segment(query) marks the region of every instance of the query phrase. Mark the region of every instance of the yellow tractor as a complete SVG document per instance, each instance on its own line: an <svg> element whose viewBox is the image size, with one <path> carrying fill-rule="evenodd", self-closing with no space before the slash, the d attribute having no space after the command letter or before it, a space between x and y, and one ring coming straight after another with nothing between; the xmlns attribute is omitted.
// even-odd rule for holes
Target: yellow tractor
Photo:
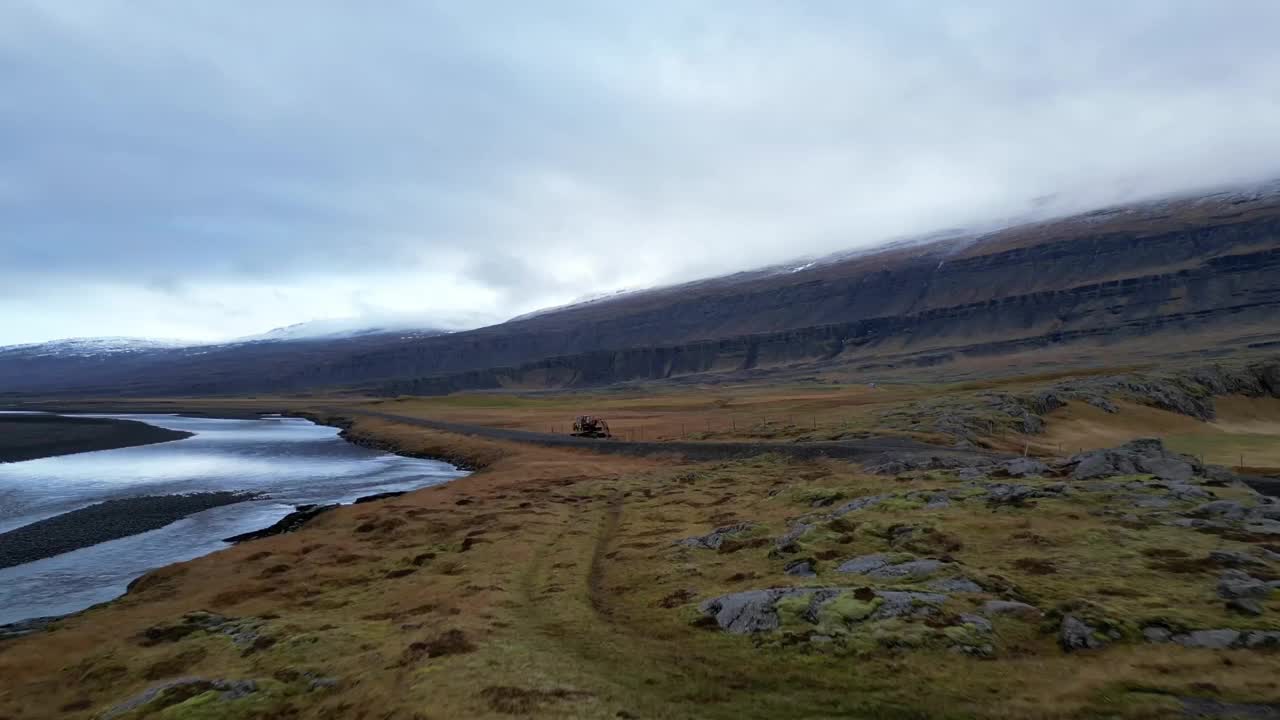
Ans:
<svg viewBox="0 0 1280 720"><path fill-rule="evenodd" d="M577 417L574 422L572 435L580 437L593 438L608 438L612 437L608 423L603 418L587 415Z"/></svg>

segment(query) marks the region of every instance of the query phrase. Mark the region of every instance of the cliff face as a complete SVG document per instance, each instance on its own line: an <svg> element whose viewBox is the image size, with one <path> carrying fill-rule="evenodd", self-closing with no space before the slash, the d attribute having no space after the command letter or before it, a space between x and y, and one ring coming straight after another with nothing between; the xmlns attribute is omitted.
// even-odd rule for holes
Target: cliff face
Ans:
<svg viewBox="0 0 1280 720"><path fill-rule="evenodd" d="M394 338L303 345L301 352L231 349L195 354L165 352L23 376L0 355L0 390L26 392L227 393L351 386L385 393L434 393L463 389L509 387L573 387L775 367L795 363L846 363L855 368L937 364L962 356L994 355L1080 341L1115 343L1161 337L1161 352L1225 351L1280 341L1280 196L1199 199L1020 227L982 236L909 247L896 247L794 272L749 273L570 308L471 332L409 340Z"/></svg>

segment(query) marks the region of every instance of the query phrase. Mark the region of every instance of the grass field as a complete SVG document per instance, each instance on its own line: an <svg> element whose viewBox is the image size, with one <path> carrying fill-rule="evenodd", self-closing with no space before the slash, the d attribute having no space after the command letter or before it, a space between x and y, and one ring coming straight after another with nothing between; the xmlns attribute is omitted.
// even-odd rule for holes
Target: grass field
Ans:
<svg viewBox="0 0 1280 720"><path fill-rule="evenodd" d="M920 470L877 476L850 462L766 456L692 464L674 456L634 457L484 440L351 413L360 408L448 422L563 433L578 413L603 414L620 436L649 440L812 440L891 432L913 434L921 409L948 413L991 392L1034 390L1060 374L952 384L719 386L550 394L478 393L435 398L328 397L137 401L132 410L182 409L221 414L307 410L348 423L351 438L406 453L460 459L480 471L448 485L328 513L297 533L251 542L147 575L121 600L62 621L49 632L0 644L0 718L94 717L123 706L116 718L722 718L1155 718L1182 715L1184 702L1280 703L1280 655L1268 651L1196 649L1144 642L1144 629L1280 631L1280 600L1264 597L1257 616L1230 610L1214 590L1224 568L1209 553L1237 551L1261 559L1247 571L1264 580L1280 580L1280 568L1262 549L1280 553L1280 540L1241 529L1207 532L1169 522L1190 513L1205 497L1177 498L1144 475L1060 488L1056 477L1018 480L1036 499L1008 504L983 499L986 487L1014 481L967 478L957 471ZM1279 468L1280 401L1225 397L1212 424L1120 400L1115 414L1075 401L1048 414L1043 434L986 437L993 446L1052 456L1153 436L1213 462ZM842 594L816 617L779 602L777 630L750 636L722 632L698 607L725 594L769 588L834 588ZM927 592L934 578L875 579L836 572L842 561L876 554L941 562L941 579L973 581L925 615L874 619L880 591ZM1069 612L1109 630L1106 649L1068 653L1059 648L1058 623ZM1044 614L992 615L989 633L971 619L991 599L1022 601ZM743 528L716 550L680 543L733 525ZM180 678L196 678L132 709L120 704ZM1221 501L1257 502L1243 486L1204 488ZM837 518L830 509L869 496L879 501ZM231 699L224 689L247 679L256 690ZM809 561L814 575L787 574L796 560ZM799 525L807 527L791 543L781 540Z"/></svg>
<svg viewBox="0 0 1280 720"><path fill-rule="evenodd" d="M376 419L356 418L350 433L410 453L463 457L482 470L450 485L329 513L300 532L245 544L150 574L124 599L61 622L53 631L0 645L0 718L91 717L176 678L256 682L256 692L228 701L211 685L184 686L119 718L664 718L963 717L1018 718L1166 717L1180 712L1180 697L1258 704L1280 700L1280 656L1258 651L1190 649L1142 643L1140 629L1152 623L1190 629L1280 630L1280 602L1267 599L1264 615L1249 618L1228 611L1214 593L1217 570L1202 559L1216 550L1248 551L1253 542L1165 525L1124 491L1082 492L1006 507L964 498L970 485L953 473L932 471L880 477L837 460L801 461L768 455L730 462L687 464L673 458L633 458L484 441ZM852 415L864 428L884 406L939 392L936 387L750 388L641 397L609 394L524 397L493 394L366 403L362 406L434 418L539 429L554 418L592 411L673 434L676 424L752 413ZM981 583L982 593L953 593L933 621L858 624L858 603L833 604L843 615L821 621L832 642L811 640L813 627L788 615L779 631L754 638L708 629L698 604L727 593L774 587L901 587L835 573L840 561L872 553L945 558L948 570ZM1046 612L1043 618L996 616L986 658L955 650L973 629L953 623L991 598L1018 598ZM1105 650L1068 655L1056 644L1055 617L1066 608L1104 619L1124 637ZM842 520L821 520L785 554L774 549L793 522L825 507L873 494L892 498ZM683 547L677 541L735 523L751 523L748 533L718 551ZM1225 412L1219 434L1235 439L1269 422L1269 408ZM1092 436L1100 442L1119 438L1121 417L1153 429L1153 418L1127 406ZM1081 437L1087 413L1051 419L1048 437ZM928 508L918 497L950 489L960 493L950 507ZM801 557L814 562L814 577L788 576L783 567ZM1216 488L1219 498L1248 500L1242 488Z"/></svg>

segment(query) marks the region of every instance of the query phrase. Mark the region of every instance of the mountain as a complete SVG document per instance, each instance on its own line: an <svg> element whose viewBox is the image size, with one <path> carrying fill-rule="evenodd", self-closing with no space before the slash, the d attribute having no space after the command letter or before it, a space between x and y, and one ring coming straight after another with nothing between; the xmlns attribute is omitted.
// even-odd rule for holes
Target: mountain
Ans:
<svg viewBox="0 0 1280 720"><path fill-rule="evenodd" d="M178 341L121 337L96 337L92 338L71 338L39 343L8 346L0 346L0 353L22 354L31 357L96 357L134 354L189 346L191 344Z"/></svg>
<svg viewBox="0 0 1280 720"><path fill-rule="evenodd" d="M101 356L69 367L0 350L0 392L124 394L229 393L347 389L379 393L438 393L462 389L580 387L620 382L688 378L715 381L761 373L884 372L952 364L1010 361L1027 353L1053 354L1062 363L1090 357L1139 362L1153 357L1214 356L1280 346L1280 182L1247 188L1161 199L987 231L948 231L861 251L655 289L629 292L520 317L499 325L429 337L391 333L277 343L257 342Z"/></svg>
<svg viewBox="0 0 1280 720"><path fill-rule="evenodd" d="M0 394L56 393L65 391L98 394L130 394L154 387L167 388L162 392L210 392L228 382L260 372L276 371L404 344L450 332L428 327L365 326L353 320L320 320L278 328L262 334L221 343L202 343L122 337L80 338L0 347Z"/></svg>
<svg viewBox="0 0 1280 720"><path fill-rule="evenodd" d="M397 315L377 318L361 317L320 319L272 329L262 334L240 338L227 344L250 342L311 340L320 339L343 339L384 335L398 335L403 338L426 337L444 334L453 331L432 326L432 321L410 315Z"/></svg>

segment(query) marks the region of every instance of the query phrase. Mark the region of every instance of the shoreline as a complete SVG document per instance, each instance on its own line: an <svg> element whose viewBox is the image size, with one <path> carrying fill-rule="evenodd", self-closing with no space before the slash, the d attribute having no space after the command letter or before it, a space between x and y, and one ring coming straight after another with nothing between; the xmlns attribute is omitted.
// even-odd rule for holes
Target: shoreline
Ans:
<svg viewBox="0 0 1280 720"><path fill-rule="evenodd" d="M159 529L186 517L210 509L261 498L261 493L246 492L215 491L176 495L146 495L108 500L30 523L0 534L0 569L18 566L110 541Z"/></svg>
<svg viewBox="0 0 1280 720"><path fill-rule="evenodd" d="M164 428L136 420L109 418L93 418L48 414L0 414L0 463L21 462L82 453L142 446L191 438L194 433Z"/></svg>
<svg viewBox="0 0 1280 720"><path fill-rule="evenodd" d="M205 510L255 499L265 499L265 494L253 492L214 491L187 495L141 496L107 501L24 525L0 534L0 569L17 566L112 540L149 532ZM5 538L32 528L40 535L69 521L73 527L89 512L117 502L109 510L121 510L121 518L128 519L137 508L124 506L136 505L139 500L145 505L200 496L237 496L227 502L217 502L193 509L161 524L81 544L39 557L33 557L17 563L5 563ZM349 504L335 503L313 506L300 506L276 523L223 540L226 546L200 557L206 557L254 540L264 539L301 530L316 518L330 510L399 497L405 494L440 486L452 481L411 490L377 493L359 497ZM486 464L460 454L415 452L395 447L391 443L381 444L347 431L353 422L349 419L322 418L309 413L283 411L282 416L304 419L315 424L339 429L339 437L353 445L411 458L432 460L447 463L459 470L475 473ZM0 643L44 630L54 623L80 615L92 609L112 604L128 596L140 580L151 574L183 563L177 562L152 568L130 581L124 592L112 599L64 614L32 617L0 625ZM225 417L202 413L201 417ZM120 421L145 425L139 421ZM225 416L231 420L244 418Z"/></svg>

